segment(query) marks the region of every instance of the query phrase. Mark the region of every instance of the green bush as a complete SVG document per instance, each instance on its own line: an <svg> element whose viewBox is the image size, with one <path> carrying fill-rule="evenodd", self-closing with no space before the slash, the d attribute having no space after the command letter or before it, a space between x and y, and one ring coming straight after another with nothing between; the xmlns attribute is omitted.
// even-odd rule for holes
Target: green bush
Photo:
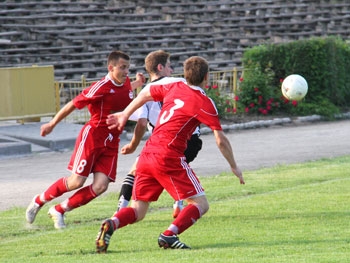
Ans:
<svg viewBox="0 0 350 263"><path fill-rule="evenodd" d="M243 81L240 83L239 96L239 111L251 113L258 114L273 114L277 112L289 114L308 115L313 114L317 114L330 117L341 110L349 107L350 101L350 65L350 46L340 39L336 38L311 38L313 39L292 42L284 44L261 45L247 50L243 55L244 75ZM288 102L281 96L280 85L284 78L291 74L300 74L307 80L309 88L307 96L300 102ZM273 98L273 107L267 111L263 111L259 108L250 107L251 103L257 102L257 95L260 99L261 105L266 108L266 103ZM259 90L259 93L254 91Z"/></svg>
<svg viewBox="0 0 350 263"><path fill-rule="evenodd" d="M271 84L273 80L274 75L270 68L267 67L263 73L260 68L257 64L255 67L245 71L244 78L240 78L240 84L238 94L238 103L240 111L243 111L248 114L260 114L265 115L278 113L283 105L285 100L281 99L281 95L280 92L276 92L276 90Z"/></svg>
<svg viewBox="0 0 350 263"><path fill-rule="evenodd" d="M229 115L235 112L234 111L233 99L229 96L223 93L222 94L218 88L218 85L214 84L210 86L206 86L205 93L206 91L207 96L211 98L214 102L218 111L220 118L224 118L228 115Z"/></svg>

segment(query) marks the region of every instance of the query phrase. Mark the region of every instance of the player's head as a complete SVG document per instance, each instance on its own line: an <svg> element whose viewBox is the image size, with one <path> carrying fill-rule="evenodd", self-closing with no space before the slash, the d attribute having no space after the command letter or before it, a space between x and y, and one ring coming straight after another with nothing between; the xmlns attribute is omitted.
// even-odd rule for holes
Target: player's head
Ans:
<svg viewBox="0 0 350 263"><path fill-rule="evenodd" d="M118 84L121 84L125 82L127 76L128 76L130 65L130 56L125 53L121 51L114 51L109 54L107 61L107 65L109 73L110 78Z"/></svg>
<svg viewBox="0 0 350 263"><path fill-rule="evenodd" d="M119 59L124 59L122 60L130 61L130 56L122 51L113 51L108 55L108 59L107 62L108 66L111 65L116 65L118 63Z"/></svg>
<svg viewBox="0 0 350 263"><path fill-rule="evenodd" d="M197 56L193 56L184 61L184 76L188 84L197 86L201 86L202 85L204 80L206 81L208 77L209 68L209 64L208 63L204 58Z"/></svg>
<svg viewBox="0 0 350 263"><path fill-rule="evenodd" d="M170 63L170 53L166 52L162 50L158 50L150 53L146 56L145 61L145 68L147 72L151 75L155 75L159 77L169 76L172 74L173 70Z"/></svg>

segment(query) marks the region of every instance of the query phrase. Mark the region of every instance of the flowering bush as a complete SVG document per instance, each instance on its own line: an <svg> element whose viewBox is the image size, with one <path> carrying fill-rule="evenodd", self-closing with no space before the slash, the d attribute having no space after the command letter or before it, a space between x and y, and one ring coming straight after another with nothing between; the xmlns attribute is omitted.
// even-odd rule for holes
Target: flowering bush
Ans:
<svg viewBox="0 0 350 263"><path fill-rule="evenodd" d="M238 103L239 107L238 111L243 112L247 114L253 114L266 115L289 111L291 106L293 107L297 107L298 103L297 101L290 101L284 98L281 92L280 87L276 87L272 86L274 76L272 70L271 72L268 68L264 74L258 67L245 72L245 77L240 79L239 87L238 92ZM280 82L284 81L281 78Z"/></svg>
<svg viewBox="0 0 350 263"><path fill-rule="evenodd" d="M218 113L220 117L224 117L229 114L235 113L234 105L233 104L233 100L230 96L222 94L220 92L218 88L218 85L215 84L211 86L206 86L205 92L214 102L218 111Z"/></svg>
<svg viewBox="0 0 350 263"><path fill-rule="evenodd" d="M290 101L283 97L280 87L283 79L279 79L280 83L276 85L276 81L273 72L268 69L262 72L259 66L254 69L249 69L244 72L244 77L239 78L239 83L237 91L234 96L230 96L220 91L217 84L214 83L210 86L206 86L205 91L208 96L213 100L217 108L220 118L226 118L233 114L258 115L286 114L287 113L294 114L298 113L299 103L296 101Z"/></svg>

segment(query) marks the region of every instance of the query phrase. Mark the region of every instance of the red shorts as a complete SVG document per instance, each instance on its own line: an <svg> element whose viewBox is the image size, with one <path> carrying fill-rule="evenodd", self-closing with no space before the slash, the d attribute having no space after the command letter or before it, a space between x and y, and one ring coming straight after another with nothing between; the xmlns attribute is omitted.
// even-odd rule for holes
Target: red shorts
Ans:
<svg viewBox="0 0 350 263"><path fill-rule="evenodd" d="M81 176L88 177L90 173L101 172L105 174L113 182L116 180L116 167L118 156L119 136L111 136L113 135L100 132L98 137L95 129L89 125L85 125L81 131L76 141L75 147L67 168L73 173Z"/></svg>
<svg viewBox="0 0 350 263"><path fill-rule="evenodd" d="M200 183L199 179L197 177L186 161L186 157L177 157L173 158L169 157L164 158L162 155L153 153L146 153L142 152L137 163L135 181L132 195L134 200L139 200L147 202L156 201L164 189L171 195L174 200L181 200L198 195L204 195L204 190Z"/></svg>

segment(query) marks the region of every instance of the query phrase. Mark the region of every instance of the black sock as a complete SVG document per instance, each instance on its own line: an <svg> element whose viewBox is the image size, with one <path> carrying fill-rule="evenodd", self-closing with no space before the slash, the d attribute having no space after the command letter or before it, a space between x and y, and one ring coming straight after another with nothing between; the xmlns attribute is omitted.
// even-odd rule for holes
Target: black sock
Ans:
<svg viewBox="0 0 350 263"><path fill-rule="evenodd" d="M118 209L116 210L120 210L120 208L126 207L131 199L133 186L134 182L134 176L130 174L128 174L124 180L121 189L120 194L118 200Z"/></svg>

